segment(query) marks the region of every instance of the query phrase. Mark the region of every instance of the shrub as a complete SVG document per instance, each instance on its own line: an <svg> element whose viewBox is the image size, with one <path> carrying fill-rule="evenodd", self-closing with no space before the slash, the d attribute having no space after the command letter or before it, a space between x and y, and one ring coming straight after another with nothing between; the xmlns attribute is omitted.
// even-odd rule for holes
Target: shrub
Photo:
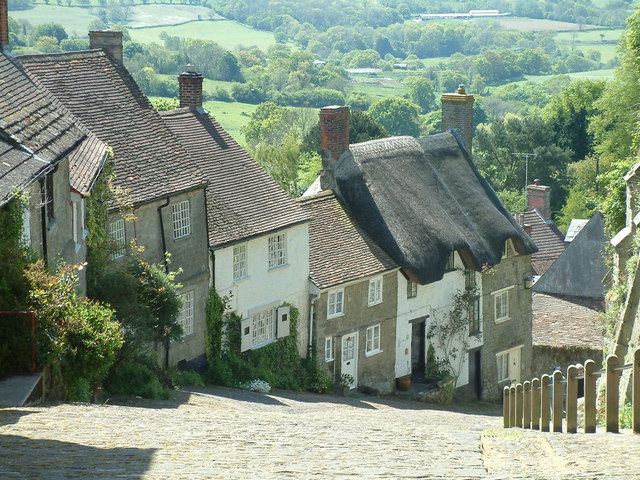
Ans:
<svg viewBox="0 0 640 480"><path fill-rule="evenodd" d="M117 395L136 395L147 398L158 399L168 399L170 395L170 390L161 382L158 370L157 364L153 358L142 356L137 356L124 360L112 369L105 383L105 387L109 393Z"/></svg>

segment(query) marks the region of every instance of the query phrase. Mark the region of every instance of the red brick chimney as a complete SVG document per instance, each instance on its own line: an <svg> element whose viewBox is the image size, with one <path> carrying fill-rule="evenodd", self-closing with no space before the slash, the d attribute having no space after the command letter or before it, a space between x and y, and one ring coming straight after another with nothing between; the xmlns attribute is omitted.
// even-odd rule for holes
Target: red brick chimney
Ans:
<svg viewBox="0 0 640 480"><path fill-rule="evenodd" d="M350 109L345 106L328 106L321 109L319 114L320 118L320 131L322 156L323 172L321 176L321 188L328 189L334 188L335 181L333 175L334 168L342 153L349 149Z"/></svg>
<svg viewBox="0 0 640 480"><path fill-rule="evenodd" d="M539 179L535 179L533 185L527 185L527 207L526 211L531 211L536 209L545 220L551 220L551 212L550 201L551 187L541 185L541 181Z"/></svg>
<svg viewBox="0 0 640 480"><path fill-rule="evenodd" d="M473 95L467 94L463 85L460 85L456 93L447 94L443 94L441 98L442 112L441 128L442 132L446 132L454 128L458 129L462 134L465 141L465 146L471 156L472 150L473 122L473 105L475 100Z"/></svg>
<svg viewBox="0 0 640 480"><path fill-rule="evenodd" d="M112 30L97 30L89 32L90 46L91 49L103 49L107 55L121 64L123 63L123 48L122 31Z"/></svg>
<svg viewBox="0 0 640 480"><path fill-rule="evenodd" d="M8 0L0 0L0 51L5 51L9 44L9 38L8 15Z"/></svg>
<svg viewBox="0 0 640 480"><path fill-rule="evenodd" d="M196 72L193 66L189 64L186 67L185 71L178 76L179 86L179 93L180 107L187 107L194 108L202 106L203 96L202 86L204 77L200 74Z"/></svg>

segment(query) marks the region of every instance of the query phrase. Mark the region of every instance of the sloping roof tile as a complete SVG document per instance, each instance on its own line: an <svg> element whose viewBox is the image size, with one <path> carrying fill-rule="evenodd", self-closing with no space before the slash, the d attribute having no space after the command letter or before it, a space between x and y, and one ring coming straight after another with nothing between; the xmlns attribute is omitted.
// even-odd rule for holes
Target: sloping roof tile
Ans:
<svg viewBox="0 0 640 480"><path fill-rule="evenodd" d="M532 309L533 313L533 345L562 346L587 346L599 348L603 347L603 339L602 326L599 312L603 304L582 298L559 296L555 296L539 293L533 293Z"/></svg>
<svg viewBox="0 0 640 480"><path fill-rule="evenodd" d="M298 202L302 205L312 218L310 229L310 266L311 278L318 287L322 289L331 287L393 269L397 267L396 263L351 220L333 193L329 191L325 191L319 194L298 199Z"/></svg>
<svg viewBox="0 0 640 480"><path fill-rule="evenodd" d="M208 182L207 199L210 247L218 247L272 231L308 221L309 217L299 205L285 193L282 189L216 121L201 108L193 110L184 108L175 110L162 112L162 117L171 130L175 133L188 150L196 164Z"/></svg>
<svg viewBox="0 0 640 480"><path fill-rule="evenodd" d="M455 250L468 252L477 269L484 264L495 265L501 261L505 240L512 238L517 251L523 255L537 251L535 245L516 222L472 163L456 134L452 132L417 139L410 137L395 137L354 144L342 156L335 169L338 196L352 217L399 265L412 271L422 284L442 279L450 252Z"/></svg>
<svg viewBox="0 0 640 480"><path fill-rule="evenodd" d="M48 169L50 164L41 160L36 156L25 152L0 139L0 207L12 198L16 188L20 189L26 187L30 181L38 177L44 170Z"/></svg>
<svg viewBox="0 0 640 480"><path fill-rule="evenodd" d="M193 164L189 155L165 124L124 67L111 61L102 51L90 50L86 51L55 54L22 56L17 58L33 76L37 77L58 99L96 135L113 149L115 164L115 183L129 192L131 200L135 203L144 203L205 185L201 174Z"/></svg>
<svg viewBox="0 0 640 480"><path fill-rule="evenodd" d="M532 264L535 274L539 275L543 275L562 253L565 249L562 235L553 223L547 223L535 209L524 213L524 223L531 226L531 237L538 248L538 252L532 254Z"/></svg>
<svg viewBox="0 0 640 480"><path fill-rule="evenodd" d="M93 186L98 175L102 169L107 156L107 147L94 135L91 132L80 145L69 154L70 176L70 182L72 187L81 194L85 194L89 192Z"/></svg>

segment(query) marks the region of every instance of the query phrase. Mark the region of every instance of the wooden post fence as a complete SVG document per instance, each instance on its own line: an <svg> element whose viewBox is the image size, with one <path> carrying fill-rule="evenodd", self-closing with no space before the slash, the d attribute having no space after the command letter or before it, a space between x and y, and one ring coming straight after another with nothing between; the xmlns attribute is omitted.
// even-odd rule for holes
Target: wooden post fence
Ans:
<svg viewBox="0 0 640 480"><path fill-rule="evenodd" d="M504 428L517 427L549 432L551 423L551 431L556 432L563 432L563 414L566 414L566 432L577 433L578 427L577 417L578 391L578 381L584 380L584 433L596 433L597 387L597 378L604 374L605 386L605 426L607 432L619 432L619 403L620 399L619 384L622 371L632 369L632 428L634 433L640 433L640 348L634 352L633 362L624 366L615 354L607 357L604 370L597 370L594 360L586 360L582 373L575 364L568 367L565 378L560 370L553 372L552 376L545 374L538 378L519 384L503 388L503 424Z"/></svg>

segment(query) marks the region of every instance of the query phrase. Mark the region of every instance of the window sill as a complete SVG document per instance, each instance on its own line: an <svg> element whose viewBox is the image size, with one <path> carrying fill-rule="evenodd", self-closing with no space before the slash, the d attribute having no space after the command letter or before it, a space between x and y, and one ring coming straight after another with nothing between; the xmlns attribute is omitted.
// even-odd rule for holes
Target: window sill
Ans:
<svg viewBox="0 0 640 480"><path fill-rule="evenodd" d="M272 271L280 269L286 267L290 266L289 265L288 263L284 263L284 264L271 267L268 267L268 271Z"/></svg>
<svg viewBox="0 0 640 480"><path fill-rule="evenodd" d="M378 354L383 352L383 350L379 349L375 350L374 350L367 352L365 352L365 355L366 357L370 357Z"/></svg>
<svg viewBox="0 0 640 480"><path fill-rule="evenodd" d="M506 322L512 319L509 317L502 317L504 318L495 319L495 324L498 324Z"/></svg>
<svg viewBox="0 0 640 480"><path fill-rule="evenodd" d="M178 237L174 237L174 242L177 241L185 239L193 236L193 233L188 233L190 234L180 236Z"/></svg>
<svg viewBox="0 0 640 480"><path fill-rule="evenodd" d="M368 307L370 307L378 305L384 302L382 301L384 300L380 300L372 303L368 303Z"/></svg>
<svg viewBox="0 0 640 480"><path fill-rule="evenodd" d="M334 361L334 359L333 358L329 359L325 358L325 363L329 363Z"/></svg>
<svg viewBox="0 0 640 480"><path fill-rule="evenodd" d="M344 312L342 312L340 313L331 315L327 315L327 319L332 319L342 317L345 315Z"/></svg>
<svg viewBox="0 0 640 480"><path fill-rule="evenodd" d="M251 346L250 349L253 350L261 348L270 344L276 342L277 338L273 338L257 344Z"/></svg>
<svg viewBox="0 0 640 480"><path fill-rule="evenodd" d="M240 283L251 278L250 277L249 275L244 275L244 276L237 278L233 279L233 283Z"/></svg>

